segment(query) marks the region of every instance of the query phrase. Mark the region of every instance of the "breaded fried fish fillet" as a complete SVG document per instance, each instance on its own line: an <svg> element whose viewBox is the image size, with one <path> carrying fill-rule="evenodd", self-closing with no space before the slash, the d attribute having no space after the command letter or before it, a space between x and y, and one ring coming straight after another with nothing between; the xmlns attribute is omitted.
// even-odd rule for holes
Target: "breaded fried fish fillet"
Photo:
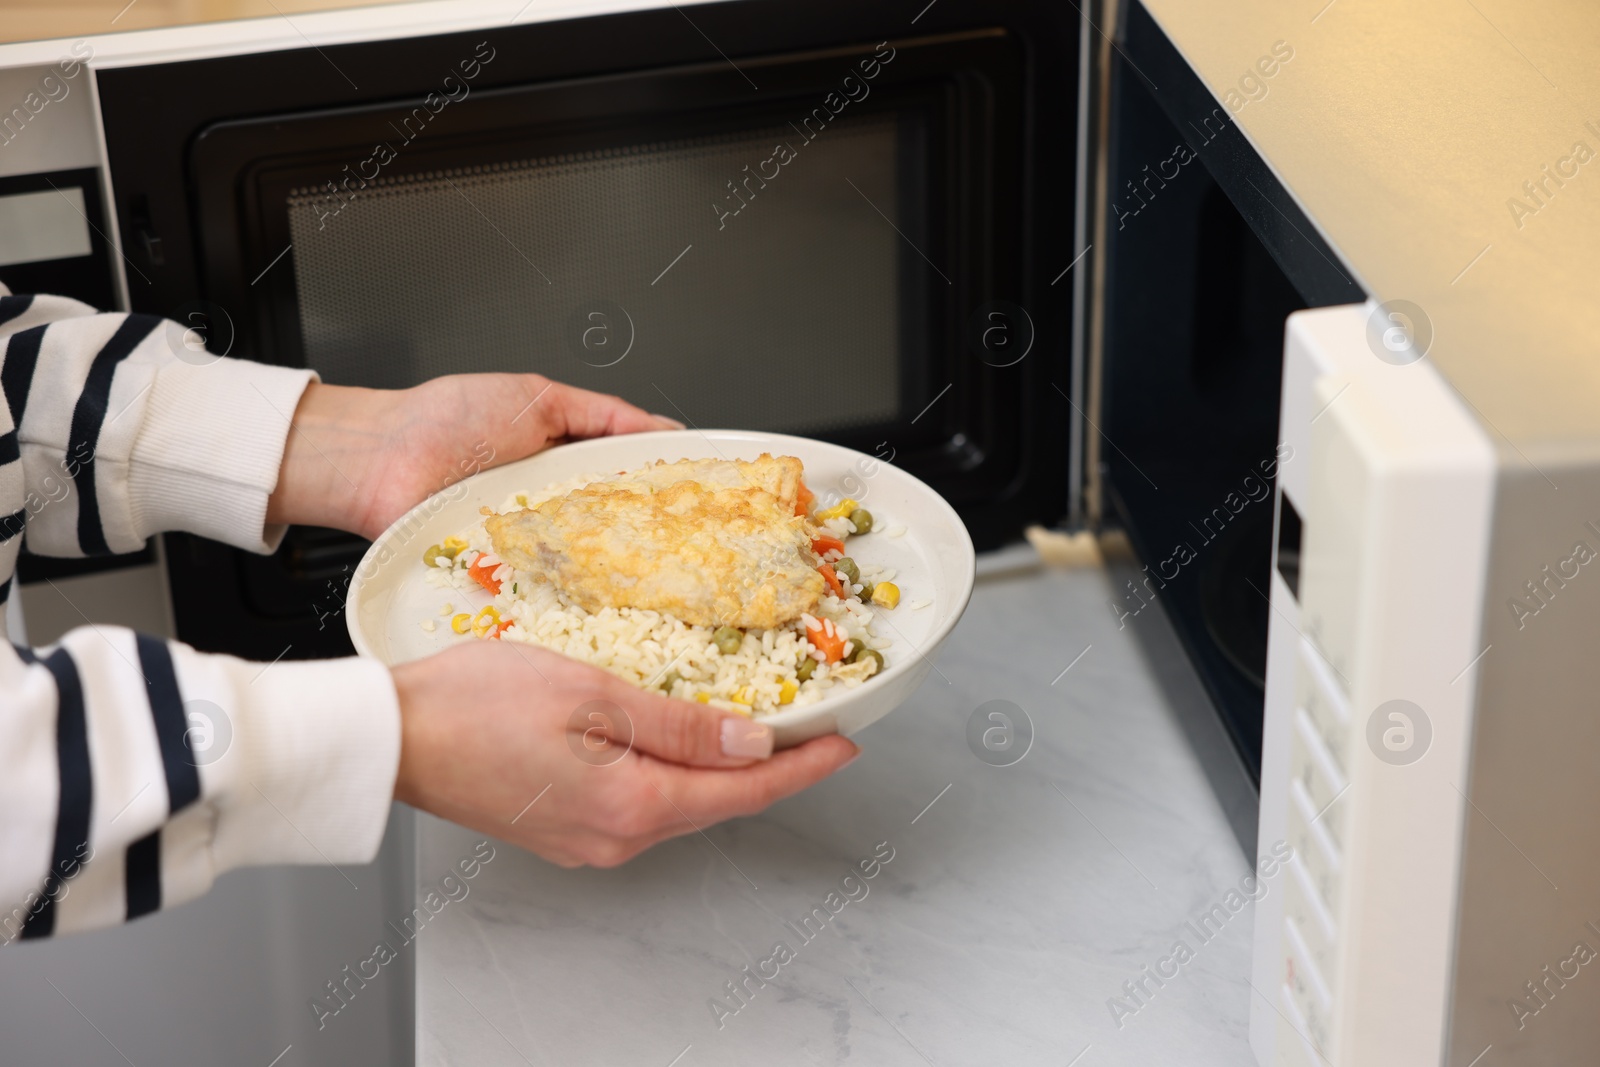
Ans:
<svg viewBox="0 0 1600 1067"><path fill-rule="evenodd" d="M754 461L688 460L654 465L591 484L520 511L486 517L486 527L499 558L554 584L587 610L630 607L663 611L694 625L770 629L815 609L825 584L808 555L809 538L804 517L795 514L803 468L799 459L764 454Z"/></svg>

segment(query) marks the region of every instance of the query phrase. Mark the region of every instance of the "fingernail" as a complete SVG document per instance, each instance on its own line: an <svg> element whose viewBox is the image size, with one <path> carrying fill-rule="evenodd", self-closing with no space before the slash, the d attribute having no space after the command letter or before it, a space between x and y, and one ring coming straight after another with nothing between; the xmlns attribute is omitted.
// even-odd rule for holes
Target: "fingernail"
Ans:
<svg viewBox="0 0 1600 1067"><path fill-rule="evenodd" d="M773 749L773 730L768 726L733 716L722 721L720 735L722 755L732 758L744 758L765 759L771 756Z"/></svg>
<svg viewBox="0 0 1600 1067"><path fill-rule="evenodd" d="M659 421L667 424L671 427L678 430L682 430L686 429L686 425L682 421L658 414L652 416Z"/></svg>

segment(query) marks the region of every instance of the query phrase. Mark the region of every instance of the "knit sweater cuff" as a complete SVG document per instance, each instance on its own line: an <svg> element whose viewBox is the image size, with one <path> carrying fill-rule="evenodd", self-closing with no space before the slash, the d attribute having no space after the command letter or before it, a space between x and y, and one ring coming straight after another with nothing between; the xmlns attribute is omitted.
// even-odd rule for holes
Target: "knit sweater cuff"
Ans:
<svg viewBox="0 0 1600 1067"><path fill-rule="evenodd" d="M293 415L306 386L317 377L310 371L221 358L201 366L176 360L160 365L149 391L143 425L131 452L128 477L129 501L134 525L141 537L168 530L184 530L254 552L272 552L283 537L284 527L265 524L267 501L275 487Z"/></svg>

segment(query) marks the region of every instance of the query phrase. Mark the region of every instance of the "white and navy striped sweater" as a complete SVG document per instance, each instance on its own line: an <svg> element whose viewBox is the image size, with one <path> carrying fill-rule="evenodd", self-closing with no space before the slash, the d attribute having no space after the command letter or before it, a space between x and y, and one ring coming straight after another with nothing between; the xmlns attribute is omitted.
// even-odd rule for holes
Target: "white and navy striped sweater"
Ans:
<svg viewBox="0 0 1600 1067"><path fill-rule="evenodd" d="M399 718L392 680L381 664L354 659L261 666L113 627L86 625L47 649L0 643L0 944L116 923L200 895L227 869L252 864L365 862L375 855L387 817L399 753ZM275 485L291 417L311 374L224 358L201 366L176 358L171 323L145 315L100 313L69 298L11 295L0 285L0 605L8 598L20 545L40 555L71 557L136 550L157 531L186 530L255 551L271 551L283 530L265 527L266 502ZM196 709L207 715L210 747L190 732Z"/></svg>

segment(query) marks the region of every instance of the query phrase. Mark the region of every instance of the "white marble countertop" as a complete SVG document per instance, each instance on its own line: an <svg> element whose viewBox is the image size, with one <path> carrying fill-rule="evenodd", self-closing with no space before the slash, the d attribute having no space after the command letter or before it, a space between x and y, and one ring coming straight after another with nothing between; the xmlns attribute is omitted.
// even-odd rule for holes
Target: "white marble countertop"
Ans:
<svg viewBox="0 0 1600 1067"><path fill-rule="evenodd" d="M666 843L618 869L567 871L507 846L417 938L417 1062L428 1065L637 1064L646 1067L811 1063L1073 1065L1247 1065L1251 907L1244 906L1204 942L1188 924L1224 901L1250 869L1156 676L1164 670L1106 608L1113 582L1105 570L1051 571L1035 568L982 576L968 612L917 697L858 737L864 756L833 779L760 815ZM965 726L975 707L994 699L1010 700L1029 713L1036 735L1031 751L1012 767L989 766L968 750ZM481 838L449 824L418 816L418 884L436 883ZM884 841L894 856L854 895L809 942L792 928L838 888L840 877ZM740 1008L726 988L769 957L780 940L794 956ZM1137 1002L1122 987L1168 957L1181 938L1193 958L1160 965L1177 975Z"/></svg>

